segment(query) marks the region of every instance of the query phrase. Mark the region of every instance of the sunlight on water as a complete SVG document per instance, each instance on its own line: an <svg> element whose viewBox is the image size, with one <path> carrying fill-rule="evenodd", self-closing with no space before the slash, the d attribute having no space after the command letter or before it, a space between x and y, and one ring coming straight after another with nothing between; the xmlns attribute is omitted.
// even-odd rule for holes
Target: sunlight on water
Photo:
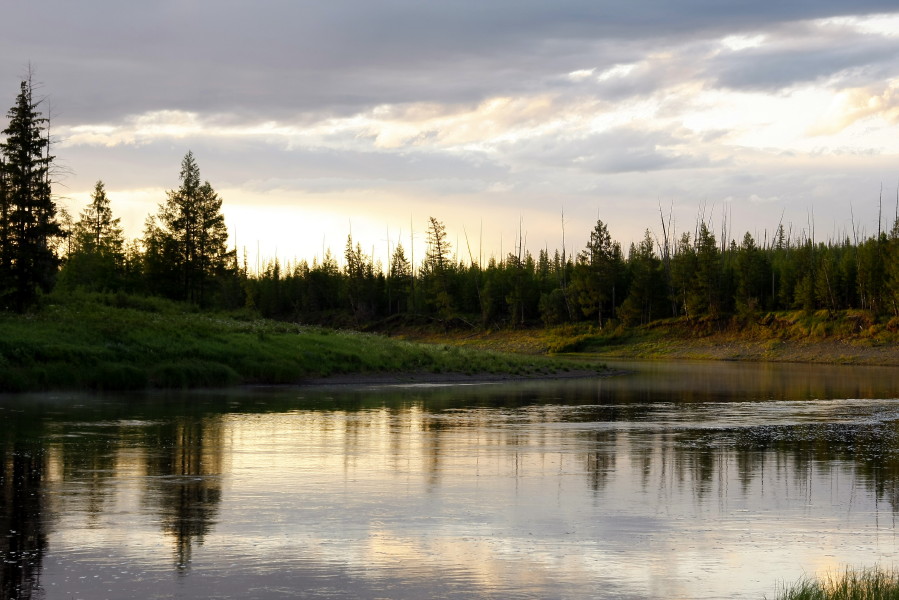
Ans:
<svg viewBox="0 0 899 600"><path fill-rule="evenodd" d="M470 386L290 389L118 397L7 397L0 400L3 464L2 598L684 598L759 598L772 594L777 582L840 566L897 563L896 514L899 496L899 376L891 370L755 365L659 363L629 366L639 372L621 378Z"/></svg>

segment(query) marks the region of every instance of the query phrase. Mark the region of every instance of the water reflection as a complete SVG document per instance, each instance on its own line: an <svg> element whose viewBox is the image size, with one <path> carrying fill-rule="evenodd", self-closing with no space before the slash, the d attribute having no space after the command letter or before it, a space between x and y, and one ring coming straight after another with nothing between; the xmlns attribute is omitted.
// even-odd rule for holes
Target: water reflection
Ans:
<svg viewBox="0 0 899 600"><path fill-rule="evenodd" d="M752 365L654 364L635 375L612 379L439 388L318 389L113 397L9 397L0 399L0 431L2 547L2 598L113 597L380 597L403 598L758 597L772 592L774 583L829 564L896 560L895 517L899 505L899 375L891 370Z"/></svg>
<svg viewBox="0 0 899 600"><path fill-rule="evenodd" d="M40 447L25 440L5 438L0 444L0 526L3 536L0 540L0 555L3 561L0 571L0 592L3 598L18 599L29 599L38 587L43 555L47 547L47 538L43 483L45 468L45 459Z"/></svg>
<svg viewBox="0 0 899 600"><path fill-rule="evenodd" d="M158 513L162 530L173 539L177 567L184 570L191 564L193 543L202 545L205 535L210 532L215 522L222 496L221 481L224 448L221 417L198 420L182 419L151 426L143 443L157 451L148 455L146 467L146 504Z"/></svg>

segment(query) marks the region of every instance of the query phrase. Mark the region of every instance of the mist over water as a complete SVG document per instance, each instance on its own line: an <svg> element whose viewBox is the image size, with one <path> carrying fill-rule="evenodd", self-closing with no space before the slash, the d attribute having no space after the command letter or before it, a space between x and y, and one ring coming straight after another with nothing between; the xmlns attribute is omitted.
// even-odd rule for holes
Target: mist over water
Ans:
<svg viewBox="0 0 899 600"><path fill-rule="evenodd" d="M897 557L896 518L899 488L899 372L889 368L719 363L639 363L622 365L633 372L615 378L474 385L293 388L115 396L67 395L0 397L0 543L2 598L674 598L771 597L778 582L845 565L895 564Z"/></svg>

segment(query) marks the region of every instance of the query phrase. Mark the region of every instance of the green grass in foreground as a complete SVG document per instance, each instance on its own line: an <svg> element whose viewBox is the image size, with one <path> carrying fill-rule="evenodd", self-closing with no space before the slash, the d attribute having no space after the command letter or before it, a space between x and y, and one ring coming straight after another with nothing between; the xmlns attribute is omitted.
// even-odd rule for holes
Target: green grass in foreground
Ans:
<svg viewBox="0 0 899 600"><path fill-rule="evenodd" d="M251 383L296 383L308 378L348 373L386 373L413 372L437 373L539 375L585 368L570 361L405 342L380 336L263 320L247 314L222 314L202 313L189 306L153 298L97 294L77 294L65 298L49 297L35 314L0 314L0 391L11 392L54 389L117 389L215 387Z"/></svg>
<svg viewBox="0 0 899 600"><path fill-rule="evenodd" d="M830 574L822 579L804 579L797 583L778 592L775 600L899 600L899 571L893 569L887 570L876 568L855 570L847 568L843 573Z"/></svg>

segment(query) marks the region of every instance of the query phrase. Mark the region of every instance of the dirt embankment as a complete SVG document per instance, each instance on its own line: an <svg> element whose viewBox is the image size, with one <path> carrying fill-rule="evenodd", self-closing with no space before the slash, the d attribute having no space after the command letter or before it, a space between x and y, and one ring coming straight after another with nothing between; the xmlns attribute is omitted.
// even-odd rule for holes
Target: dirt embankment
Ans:
<svg viewBox="0 0 899 600"><path fill-rule="evenodd" d="M589 351L608 358L654 358L734 360L833 364L886 365L899 366L899 344L871 345L848 340L830 339L819 340L773 339L762 341L747 339L736 339L728 335L711 335L703 338L671 339L590 347Z"/></svg>
<svg viewBox="0 0 899 600"><path fill-rule="evenodd" d="M585 325L505 331L459 331L447 333L406 332L404 336L422 341L445 343L521 353L587 353L608 358L683 359L737 360L899 366L899 319L879 320L864 312L859 311L807 313L798 311L787 313L770 313L737 319L669 319L634 328L608 326L602 329Z"/></svg>

